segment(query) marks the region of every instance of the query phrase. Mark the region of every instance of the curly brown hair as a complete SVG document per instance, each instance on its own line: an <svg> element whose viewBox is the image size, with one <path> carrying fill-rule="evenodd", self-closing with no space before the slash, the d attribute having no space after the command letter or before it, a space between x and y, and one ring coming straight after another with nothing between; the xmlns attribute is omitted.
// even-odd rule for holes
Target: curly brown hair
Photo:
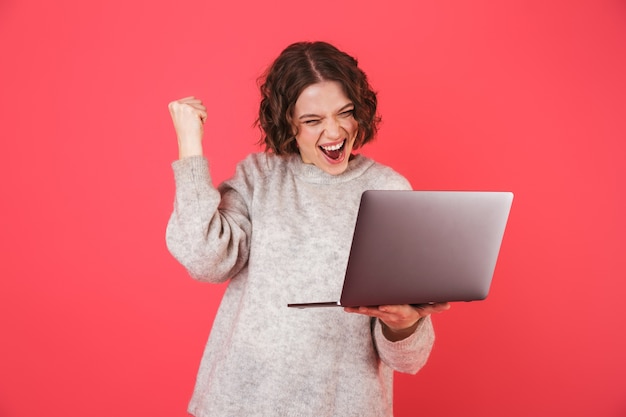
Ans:
<svg viewBox="0 0 626 417"><path fill-rule="evenodd" d="M270 151L278 155L298 153L292 118L295 104L302 91L310 85L324 81L335 81L340 83L346 95L354 104L354 117L358 124L358 131L354 146L357 149L367 143L375 137L380 119L377 113L377 96L370 86L366 75L359 67L356 59L326 42L299 42L286 47L259 80L261 98L259 116L255 124L260 127L262 134L259 144L265 145L265 151Z"/></svg>

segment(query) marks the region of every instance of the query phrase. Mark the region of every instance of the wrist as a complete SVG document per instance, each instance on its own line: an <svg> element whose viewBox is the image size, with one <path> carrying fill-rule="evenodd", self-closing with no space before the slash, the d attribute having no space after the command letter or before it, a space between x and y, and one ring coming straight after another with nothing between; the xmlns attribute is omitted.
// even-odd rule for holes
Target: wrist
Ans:
<svg viewBox="0 0 626 417"><path fill-rule="evenodd" d="M188 144L184 144L179 145L179 159L195 156L203 156L203 149L201 143L197 144L192 145Z"/></svg>
<svg viewBox="0 0 626 417"><path fill-rule="evenodd" d="M406 339L410 336L416 331L419 324L422 319L420 317L415 323L408 327L399 329L395 329L390 327L381 320L379 320L382 330L383 335L390 341L394 342Z"/></svg>

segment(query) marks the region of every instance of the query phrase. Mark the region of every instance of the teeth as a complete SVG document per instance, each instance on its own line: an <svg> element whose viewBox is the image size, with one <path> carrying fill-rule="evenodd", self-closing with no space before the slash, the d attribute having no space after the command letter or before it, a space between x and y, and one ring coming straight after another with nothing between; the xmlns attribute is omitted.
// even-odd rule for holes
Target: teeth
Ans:
<svg viewBox="0 0 626 417"><path fill-rule="evenodd" d="M340 143L335 145L329 146L321 146L324 150L331 151L339 150L343 145L343 142Z"/></svg>

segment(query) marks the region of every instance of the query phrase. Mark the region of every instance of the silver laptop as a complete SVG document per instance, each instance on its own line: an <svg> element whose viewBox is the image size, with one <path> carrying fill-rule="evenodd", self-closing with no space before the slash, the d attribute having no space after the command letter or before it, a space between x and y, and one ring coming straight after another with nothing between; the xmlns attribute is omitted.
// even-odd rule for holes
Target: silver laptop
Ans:
<svg viewBox="0 0 626 417"><path fill-rule="evenodd" d="M484 300L488 295L514 195L509 192L457 191L407 191L371 190L363 193L356 223L340 300L292 304L287 306L297 308L340 306L346 307L428 303Z"/></svg>

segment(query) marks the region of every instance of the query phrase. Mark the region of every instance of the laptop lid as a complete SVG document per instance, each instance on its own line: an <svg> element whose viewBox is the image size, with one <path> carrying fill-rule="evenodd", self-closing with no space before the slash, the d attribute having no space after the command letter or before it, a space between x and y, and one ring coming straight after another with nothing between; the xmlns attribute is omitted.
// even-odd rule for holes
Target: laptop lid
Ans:
<svg viewBox="0 0 626 417"><path fill-rule="evenodd" d="M341 306L345 307L482 300L487 298L513 198L511 192L370 190L363 193L357 218L340 301L325 303L290 304L289 307L310 307Z"/></svg>

